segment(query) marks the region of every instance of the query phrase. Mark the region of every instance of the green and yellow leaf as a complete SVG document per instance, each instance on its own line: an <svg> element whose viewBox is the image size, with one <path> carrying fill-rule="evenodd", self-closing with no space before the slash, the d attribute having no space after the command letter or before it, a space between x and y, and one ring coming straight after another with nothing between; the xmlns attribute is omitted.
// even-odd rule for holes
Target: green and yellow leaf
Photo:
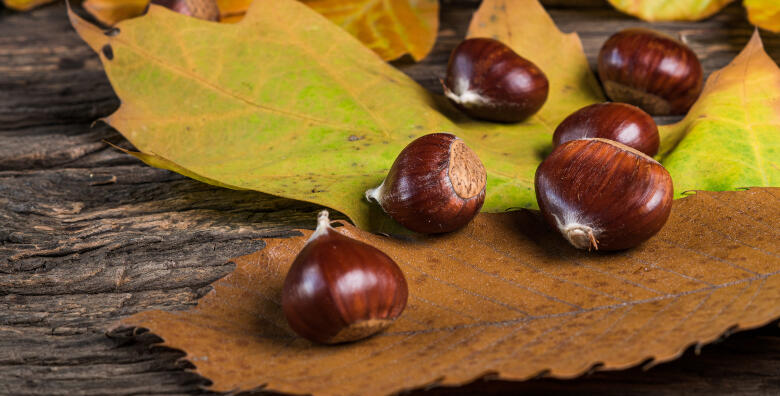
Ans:
<svg viewBox="0 0 780 396"><path fill-rule="evenodd" d="M348 34L302 4L288 0L256 1L240 23L232 25L208 23L176 14L153 5L146 16L119 22L117 34L109 35L71 12L71 21L81 37L99 53L108 76L123 106L105 120L153 160L148 162L204 180L325 205L345 213L360 227L376 230L388 228L387 217L363 199L364 190L379 185L399 151L413 138L432 132L449 131L462 137L480 156L488 169L488 195L483 211L500 212L512 207L536 207L532 184L535 168L550 147L551 133L559 121L575 109L603 99L587 64L576 36L561 34L536 0L485 1L475 17L485 22L472 25L471 35L513 36L508 44L544 68L549 66L550 98L540 113L521 125L504 125L473 121L457 113L442 97L434 96L399 71L390 66ZM537 52L538 43L516 39L526 34L540 35L561 45L554 51ZM511 9L506 20L491 20L490 15L501 7Z"/></svg>
<svg viewBox="0 0 780 396"><path fill-rule="evenodd" d="M683 120L676 124L661 128L662 138L662 162L672 175L677 194L693 189L716 190L730 190L742 187L780 185L780 69L765 52L757 30L747 46L729 65L711 75L708 79L701 96Z"/></svg>

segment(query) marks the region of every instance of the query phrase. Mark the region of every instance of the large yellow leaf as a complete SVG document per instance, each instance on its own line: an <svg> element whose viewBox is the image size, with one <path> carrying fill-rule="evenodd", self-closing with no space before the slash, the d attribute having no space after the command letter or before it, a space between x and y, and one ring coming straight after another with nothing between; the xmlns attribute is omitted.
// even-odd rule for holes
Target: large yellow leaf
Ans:
<svg viewBox="0 0 780 396"><path fill-rule="evenodd" d="M436 39L439 21L438 17L439 5L437 0L300 0L356 37L386 60L396 59L408 53L417 61L423 58L431 51ZM221 22L235 23L240 22L253 0L217 0L221 13Z"/></svg>
<svg viewBox="0 0 780 396"><path fill-rule="evenodd" d="M36 7L44 4L51 3L56 0L2 0L5 6L11 9L22 11L26 11Z"/></svg>
<svg viewBox="0 0 780 396"><path fill-rule="evenodd" d="M532 184L535 169L551 143L551 133L564 116L583 106L603 99L576 36L561 34L536 0L486 0L476 15L471 35L495 35L505 39L514 49L546 69L551 89L548 101L539 113L522 124L510 125L473 121L456 112L442 97L432 95L401 72L388 65L350 35L301 4L284 0L255 1L243 21L234 25L210 23L179 15L154 5L146 16L120 22L110 36L71 12L71 20L81 37L100 54L105 70L123 106L106 120L145 154L142 159L152 165L171 169L204 181L323 204L347 214L358 226L376 230L393 225L379 209L362 198L365 190L379 184L398 153L413 137L446 130L458 135L477 152L488 170L488 194L483 210L500 212L512 207L536 207ZM539 41L520 38L526 35L544 38L555 45L556 51L542 51ZM499 8L507 12L503 18L489 18Z"/></svg>
<svg viewBox="0 0 780 396"><path fill-rule="evenodd" d="M780 186L780 68L765 52L757 30L747 46L730 64L710 75L700 97L682 121L672 125L661 127L662 141L662 162L672 176L677 194L694 189L723 190L757 185L766 186Z"/></svg>
<svg viewBox="0 0 780 396"><path fill-rule="evenodd" d="M656 236L636 249L612 254L596 254L575 250L544 224L538 213L527 211L499 214L481 214L461 232L419 241L402 241L370 234L346 225L338 230L380 248L399 264L409 283L409 301L406 311L384 334L348 345L317 346L295 335L288 326L280 306L281 285L290 264L310 232L301 237L267 240L263 251L236 259L236 271L214 284L214 290L199 301L198 306L186 312L147 311L122 320L125 325L148 328L163 339L166 346L183 350L196 372L212 380L212 391L243 391L264 386L268 390L317 395L382 395L431 384L459 385L488 374L502 379L523 380L542 373L561 378L576 377L601 362L601 369L624 369L649 360L664 361L676 358L690 345L711 342L729 330L755 327L779 317L780 310L780 189L756 189L738 192L704 192L676 201L666 227Z"/></svg>
<svg viewBox="0 0 780 396"><path fill-rule="evenodd" d="M99 21L107 25L112 26L123 20L136 17L142 15L151 0L86 0L83 4L84 8ZM234 23L240 21L253 0L217 0L218 7L220 11L220 21L226 23Z"/></svg>
<svg viewBox="0 0 780 396"><path fill-rule="evenodd" d="M716 13L734 0L608 0L612 5L620 11L647 21L656 21L687 20L694 21L706 18Z"/></svg>
<svg viewBox="0 0 780 396"><path fill-rule="evenodd" d="M386 60L395 59L407 53L417 60L424 58L431 50L436 39L438 28L438 17L439 7L438 0L301 0L307 5L336 23L359 39Z"/></svg>
<svg viewBox="0 0 780 396"><path fill-rule="evenodd" d="M772 31L776 33L780 33L780 1L776 0L744 0L743 5L747 9L748 17L751 23L759 27Z"/></svg>
<svg viewBox="0 0 780 396"><path fill-rule="evenodd" d="M113 25L120 21L130 18L136 17L142 14L151 0L86 0L83 4L84 8L99 21L107 25Z"/></svg>
<svg viewBox="0 0 780 396"><path fill-rule="evenodd" d="M220 21L224 23L234 23L238 22L242 19L253 0L217 0L218 6L220 10Z"/></svg>
<svg viewBox="0 0 780 396"><path fill-rule="evenodd" d="M418 61L426 56L435 42L438 29L438 0L300 0L310 7L340 26L356 37L386 60L397 59L408 52ZM122 20L142 15L150 0L86 0L84 6L95 18L108 25L113 25ZM235 23L241 20L251 4L253 0L217 0L222 22Z"/></svg>

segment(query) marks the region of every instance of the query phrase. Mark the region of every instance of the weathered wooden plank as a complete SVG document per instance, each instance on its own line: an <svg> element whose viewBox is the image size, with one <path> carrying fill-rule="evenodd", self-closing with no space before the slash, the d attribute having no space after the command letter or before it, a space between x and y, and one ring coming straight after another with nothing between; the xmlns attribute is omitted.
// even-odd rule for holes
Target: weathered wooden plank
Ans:
<svg viewBox="0 0 780 396"><path fill-rule="evenodd" d="M23 15L0 9L0 394L195 394L206 381L185 371L180 352L151 347L156 336L107 338L103 331L117 318L147 309L187 309L208 289L208 284L233 269L227 259L262 248L259 238L289 235L292 229L312 225L316 206L255 193L226 190L208 186L165 171L150 168L102 143L128 144L119 134L104 125L91 126L92 121L113 111L119 105L96 57L69 28L63 5L51 5ZM706 347L700 357L689 353L679 361L659 366L645 373L638 370L596 374L574 381L537 380L524 383L488 382L431 393L568 393L575 391L612 394L703 393L776 393L780 388L780 332L775 326L737 335L718 345ZM746 43L752 31L738 5L702 23L662 23L652 27L679 35L701 55L707 73L726 64ZM591 64L605 37L620 28L645 24L600 6L599 0L573 3L589 7L571 9L572 0L550 0L551 14L563 31L578 31ZM395 64L429 89L440 92L438 80L443 75L449 52L461 39L477 1L444 1L440 37L433 53L417 65L398 60ZM780 35L764 35L765 45L775 60L780 59Z"/></svg>

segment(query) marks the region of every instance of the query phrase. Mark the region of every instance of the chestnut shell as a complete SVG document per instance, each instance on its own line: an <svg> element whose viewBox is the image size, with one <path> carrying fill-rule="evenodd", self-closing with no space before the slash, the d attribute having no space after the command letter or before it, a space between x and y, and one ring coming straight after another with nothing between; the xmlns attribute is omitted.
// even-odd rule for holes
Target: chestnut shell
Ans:
<svg viewBox="0 0 780 396"><path fill-rule="evenodd" d="M464 226L478 213L484 202L486 191L486 172L484 166L474 152L460 139L450 133L435 133L422 136L412 142L399 153L382 185L366 192L367 199L377 201L385 212L398 223L415 232L428 234L449 232L454 231Z"/></svg>
<svg viewBox="0 0 780 396"><path fill-rule="evenodd" d="M642 152L652 157L658 153L660 141L657 125L651 116L636 106L623 103L600 103L584 107L574 112L561 122L556 129L553 136L553 143L554 147L571 140L586 138L603 138L619 142Z"/></svg>
<svg viewBox="0 0 780 396"><path fill-rule="evenodd" d="M671 177L661 164L640 152L614 141L596 138L570 141L559 146L544 160L537 170L535 177L536 196L541 211L547 223L561 232L572 245L581 249L616 250L630 248L638 245L658 232L668 219L672 207L673 189Z"/></svg>
<svg viewBox="0 0 780 396"><path fill-rule="evenodd" d="M319 228L294 260L285 279L282 292L282 308L291 328L302 337L321 343L335 343L348 342L367 337L389 326L404 310L408 296L408 287L403 273L393 260L383 252L367 244L348 237L327 226Z"/></svg>
<svg viewBox="0 0 780 396"><path fill-rule="evenodd" d="M633 104L653 115L681 115L686 113L702 92L703 70L695 53L684 44L670 37L648 29L632 28L617 32L605 42L598 55L598 73L607 94L611 100Z"/></svg>
<svg viewBox="0 0 780 396"><path fill-rule="evenodd" d="M473 38L462 41L453 51L448 61L446 79L443 84L445 94L455 106L465 113L474 118L503 122L516 122L524 120L538 111L546 101L549 90L549 82L542 70L533 63L517 54L509 47L497 40L486 38Z"/></svg>

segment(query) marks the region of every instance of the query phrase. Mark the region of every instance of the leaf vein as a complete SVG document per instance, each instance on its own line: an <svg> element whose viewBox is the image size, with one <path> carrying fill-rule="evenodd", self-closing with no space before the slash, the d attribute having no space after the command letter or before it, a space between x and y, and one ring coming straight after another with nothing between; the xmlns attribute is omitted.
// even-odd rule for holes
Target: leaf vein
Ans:
<svg viewBox="0 0 780 396"><path fill-rule="evenodd" d="M336 129L340 129L363 132L364 130L347 125L334 124L326 120L299 113L289 111L255 102L248 98L219 86L196 74L189 72L171 64L165 62L161 59L129 42L122 39L120 35L113 38L113 41L118 41L142 56L183 77L191 79L203 86L229 97L266 112L288 117L316 123Z"/></svg>

